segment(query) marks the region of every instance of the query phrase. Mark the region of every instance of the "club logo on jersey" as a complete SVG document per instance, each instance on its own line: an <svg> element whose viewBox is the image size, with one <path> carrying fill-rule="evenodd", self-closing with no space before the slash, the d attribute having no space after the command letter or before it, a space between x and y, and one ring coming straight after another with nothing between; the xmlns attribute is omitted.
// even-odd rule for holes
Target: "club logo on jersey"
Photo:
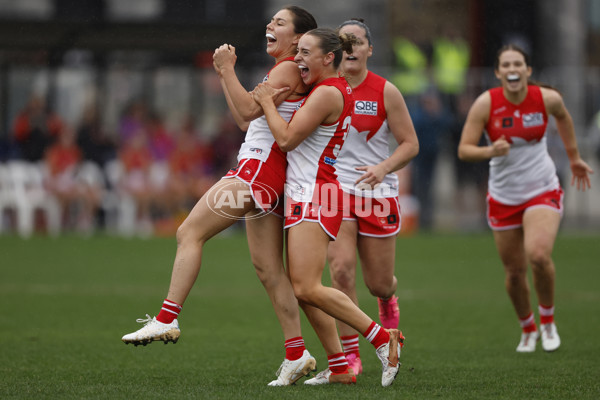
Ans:
<svg viewBox="0 0 600 400"><path fill-rule="evenodd" d="M511 128L513 125L513 118L511 117L504 117L506 118L502 118L502 128Z"/></svg>
<svg viewBox="0 0 600 400"><path fill-rule="evenodd" d="M332 166L337 162L336 159L334 159L330 157L324 157L324 162L329 165L333 165Z"/></svg>
<svg viewBox="0 0 600 400"><path fill-rule="evenodd" d="M378 102L376 101L362 101L357 100L355 103L354 113L356 114L365 115L376 116L377 114L378 106Z"/></svg>
<svg viewBox="0 0 600 400"><path fill-rule="evenodd" d="M536 113L524 114L523 115L522 119L523 127L528 128L526 127L531 127L542 126L544 123L543 113L537 112Z"/></svg>

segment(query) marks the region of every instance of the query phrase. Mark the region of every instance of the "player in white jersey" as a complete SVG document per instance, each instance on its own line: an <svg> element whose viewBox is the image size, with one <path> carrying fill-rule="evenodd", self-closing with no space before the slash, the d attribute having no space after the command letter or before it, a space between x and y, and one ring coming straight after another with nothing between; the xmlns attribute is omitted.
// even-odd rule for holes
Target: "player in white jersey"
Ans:
<svg viewBox="0 0 600 400"><path fill-rule="evenodd" d="M124 343L146 344L156 340L176 342L180 334L177 317L199 273L203 246L205 242L240 219L245 218L250 254L258 276L268 293L284 334L285 359L270 386L291 385L315 367L316 361L305 348L301 332L298 304L283 264L283 244L282 217L276 215L278 205L282 207L286 164L286 158L275 142L260 108L254 101L251 94L241 85L234 70L236 59L235 48L228 43L216 49L213 58L215 69L219 75L228 105L238 125L247 132L238 156L239 164L209 190L198 202L177 232L178 245L168 295L158 316L147 323L142 329L123 337ZM296 53L299 38L307 31L317 26L312 15L300 7L288 6L277 12L266 27L267 53L276 59L276 63L264 80L276 87L290 87L289 91L278 96L274 101L281 116L288 121L309 90L302 80L293 58Z"/></svg>
<svg viewBox="0 0 600 400"><path fill-rule="evenodd" d="M383 327L398 329L399 313L396 295L397 280L394 275L396 238L401 226L401 217L398 199L398 178L394 172L406 166L418 153L418 140L406 105L400 92L392 83L368 70L367 63L372 51L370 29L360 20L348 20L338 27L339 33L353 33L358 39L351 54L345 53L341 66L341 71L353 90L355 101L351 127L336 164L336 172L344 193L344 218L336 240L329 243L328 258L333 287L343 291L357 304L356 283L356 254L358 249L364 280L370 292L378 298L380 320ZM338 320L338 328L346 358L355 373L360 375L362 368L358 343L360 333ZM391 155L389 150L390 137L399 144Z"/></svg>
<svg viewBox="0 0 600 400"><path fill-rule="evenodd" d="M288 268L294 291L305 311L311 309L307 316L322 342L328 357L329 369L304 383L314 384L323 380L348 384L356 381L354 374L349 368L337 336L334 318L341 320L361 332L366 339L372 343L382 364L382 386L392 385L398 371L402 334L396 329L384 330L356 306L348 296L336 289L322 285L322 275L326 261L327 247L331 239L337 235L342 218L342 206L341 189L335 175L335 164L348 131L354 103L351 89L343 78L338 77L337 70L345 51L352 53L352 45L356 39L353 35L339 35L331 29L316 29L306 33L300 40L296 57L305 84L314 86L303 105L287 123L277 112L273 100L286 89L277 89L267 84L261 84L254 89L253 96L261 106L274 137L281 148L288 153L286 217Z"/></svg>
<svg viewBox="0 0 600 400"><path fill-rule="evenodd" d="M490 174L488 186L488 222L493 231L497 249L504 266L507 291L519 320L523 332L516 352L533 352L540 337L530 302L530 295L527 273L528 263L532 266L533 280L538 300L542 346L547 351L555 351L561 344L554 320L555 267L551 257L562 214L562 191L554 165L547 151L545 137L548 115L554 116L558 130L568 155L573 176L571 184L582 190L589 188L591 169L581 158L578 149L573 122L558 91L528 82L532 72L526 53L517 46L507 45L500 49L497 55L495 70L496 76L501 82L501 87L490 89L477 98L467 116L458 150L459 158L466 161L490 160ZM484 131L490 145L477 146Z"/></svg>

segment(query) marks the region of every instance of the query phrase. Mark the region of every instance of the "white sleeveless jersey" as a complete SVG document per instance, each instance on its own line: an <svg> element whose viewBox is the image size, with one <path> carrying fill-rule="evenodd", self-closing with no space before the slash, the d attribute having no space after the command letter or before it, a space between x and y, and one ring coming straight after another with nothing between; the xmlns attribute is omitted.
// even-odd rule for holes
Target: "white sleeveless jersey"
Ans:
<svg viewBox="0 0 600 400"><path fill-rule="evenodd" d="M504 204L511 205L523 204L532 198L549 191L560 188L559 182L554 164L547 151L546 136L539 141L528 142L520 138L512 138L513 143L509 152L506 156L492 158L489 163L490 171L488 190L492 198Z"/></svg>
<svg viewBox="0 0 600 400"><path fill-rule="evenodd" d="M387 174L379 185L373 189L363 189L354 183L363 175L364 171L357 171L355 167L377 165L390 156L389 143L391 132L388 125L384 102L384 87L387 80L369 71L365 80L353 90L355 100L351 128L339 156L336 166L336 172L343 190L348 193L364 197L398 197L398 176L394 173Z"/></svg>
<svg viewBox="0 0 600 400"><path fill-rule="evenodd" d="M271 132L266 119L264 115L250 122L246 135L238 154L238 162L243 159L257 159L263 162L267 160L274 146L277 146L274 138ZM297 100L291 101L286 100L277 107L278 114L288 123L293 114L303 103L305 98L302 98Z"/></svg>
<svg viewBox="0 0 600 400"><path fill-rule="evenodd" d="M331 125L321 125L307 138L294 149L287 153L288 166L286 176L286 196L297 202L310 202L321 204L322 195L327 195L327 190L331 195L331 189L339 190L339 186L335 172L335 166L339 152L343 145L348 132L353 103L352 90L344 78L329 78L315 86L325 85L336 86L344 96L344 108L337 122Z"/></svg>
<svg viewBox="0 0 600 400"><path fill-rule="evenodd" d="M555 166L547 150L546 138L547 116L541 90L538 86L529 85L526 98L519 104L512 104L504 97L502 87L494 88L489 90L491 100L490 117L486 125L486 139L491 143L503 136L511 143L509 152L506 156L494 157L489 161L490 171L488 185L489 194L496 200L507 205L515 205L522 204L543 193L560 188Z"/></svg>

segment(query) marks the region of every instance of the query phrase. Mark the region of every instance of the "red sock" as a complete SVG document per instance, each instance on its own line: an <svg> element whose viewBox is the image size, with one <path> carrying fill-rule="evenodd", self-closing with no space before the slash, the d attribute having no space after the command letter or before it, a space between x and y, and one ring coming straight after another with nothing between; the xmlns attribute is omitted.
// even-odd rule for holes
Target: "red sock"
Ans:
<svg viewBox="0 0 600 400"><path fill-rule="evenodd" d="M542 324L546 324L553 323L554 321L554 305L548 306L540 304L539 304L538 308L540 316L540 323Z"/></svg>
<svg viewBox="0 0 600 400"><path fill-rule="evenodd" d="M346 359L344 353L336 353L338 354L329 355L327 356L328 360L328 366L332 374L343 374L348 373L348 364Z"/></svg>
<svg viewBox="0 0 600 400"><path fill-rule="evenodd" d="M362 335L372 344L373 344L376 349L389 342L390 337L388 332L379 325L373 321L367 330Z"/></svg>
<svg viewBox="0 0 600 400"><path fill-rule="evenodd" d="M358 359L360 357L359 350L359 334L354 334L356 335L340 336L341 341L345 355L347 356L351 354L355 354Z"/></svg>
<svg viewBox="0 0 600 400"><path fill-rule="evenodd" d="M284 343L286 354L285 358L292 361L299 359L302 355L305 349L304 339L300 336L301 337L296 337L286 340Z"/></svg>
<svg viewBox="0 0 600 400"><path fill-rule="evenodd" d="M182 306L172 301L165 299L163 303L162 307L156 319L162 323L169 324L178 317L178 315L182 308Z"/></svg>
<svg viewBox="0 0 600 400"><path fill-rule="evenodd" d="M527 317L523 318L524 319L519 318L519 322L523 332L528 333L533 332L537 330L533 313L532 311Z"/></svg>

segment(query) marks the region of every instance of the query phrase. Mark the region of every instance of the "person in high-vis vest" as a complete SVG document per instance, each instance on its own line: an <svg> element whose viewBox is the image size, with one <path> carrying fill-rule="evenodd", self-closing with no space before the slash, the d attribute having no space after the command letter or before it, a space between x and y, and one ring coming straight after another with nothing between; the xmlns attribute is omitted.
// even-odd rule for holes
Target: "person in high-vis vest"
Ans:
<svg viewBox="0 0 600 400"><path fill-rule="evenodd" d="M391 81L400 91L406 100L409 110L416 105L418 101L418 97L426 91L430 85L428 74L428 69L429 63L427 54L416 44L412 41L405 37L396 37L393 41L393 49L395 58L396 70L392 76Z"/></svg>
<svg viewBox="0 0 600 400"><path fill-rule="evenodd" d="M470 60L470 51L468 43L458 34L454 28L450 28L445 30L444 34L437 38L433 41L432 58L432 72L435 85L444 98L451 111L456 111L456 101L458 96L462 94L466 90L467 76Z"/></svg>

